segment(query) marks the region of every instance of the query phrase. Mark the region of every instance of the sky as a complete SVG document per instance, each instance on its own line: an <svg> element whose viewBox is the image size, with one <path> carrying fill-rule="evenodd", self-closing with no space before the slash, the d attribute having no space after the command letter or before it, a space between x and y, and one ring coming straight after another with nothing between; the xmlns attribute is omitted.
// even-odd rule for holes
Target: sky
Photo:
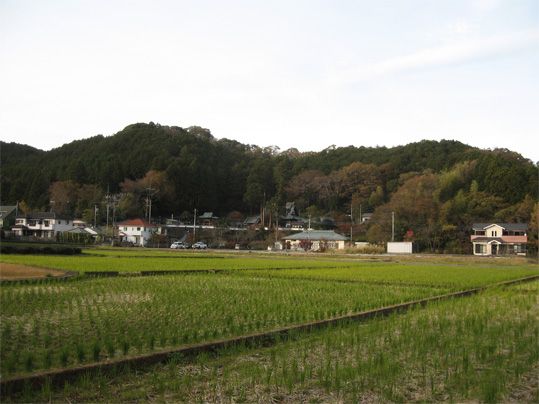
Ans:
<svg viewBox="0 0 539 404"><path fill-rule="evenodd" d="M315 152L330 146L396 146L427 139L451 139L482 148L508 148L537 163L539 154L539 0L371 0L173 1L154 1L1 0L0 5L0 137L2 141L28 144L46 150L98 134L112 135L131 123L152 121L163 125L208 127L216 138L229 138L244 143Z"/></svg>

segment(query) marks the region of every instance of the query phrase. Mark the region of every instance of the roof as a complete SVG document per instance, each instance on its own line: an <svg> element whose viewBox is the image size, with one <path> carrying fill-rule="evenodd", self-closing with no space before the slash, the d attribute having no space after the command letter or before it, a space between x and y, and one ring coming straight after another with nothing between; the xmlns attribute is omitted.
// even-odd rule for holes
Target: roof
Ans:
<svg viewBox="0 0 539 404"><path fill-rule="evenodd" d="M282 220L295 221L299 221L304 222L306 219L303 218L298 216L289 214L290 215L282 216L281 217Z"/></svg>
<svg viewBox="0 0 539 404"><path fill-rule="evenodd" d="M243 223L247 225L254 224L258 224L260 221L260 215L256 216L247 217Z"/></svg>
<svg viewBox="0 0 539 404"><path fill-rule="evenodd" d="M488 243L493 242L504 243L503 239L498 237L499 238L485 237L477 237L473 239L472 242L486 242Z"/></svg>
<svg viewBox="0 0 539 404"><path fill-rule="evenodd" d="M55 212L31 212L26 214L18 215L17 218L36 219L62 219L67 220L67 219L57 216Z"/></svg>
<svg viewBox="0 0 539 404"><path fill-rule="evenodd" d="M201 219L218 219L218 217L214 216L213 217L213 212L204 212L203 214L198 217Z"/></svg>
<svg viewBox="0 0 539 404"><path fill-rule="evenodd" d="M117 223L117 226L123 226L142 227L157 227L156 225L152 224L145 220L140 218L136 218L134 219L130 219Z"/></svg>
<svg viewBox="0 0 539 404"><path fill-rule="evenodd" d="M489 227L495 225L497 225L509 231L526 231L528 227L526 223L505 223L491 222L489 223L474 223L472 226L473 230L484 230Z"/></svg>
<svg viewBox="0 0 539 404"><path fill-rule="evenodd" d="M9 206L5 205L7 206L0 206L0 218L6 217L8 216L16 210L17 206L13 205L14 206Z"/></svg>
<svg viewBox="0 0 539 404"><path fill-rule="evenodd" d="M283 237L284 240L316 240L339 241L344 241L348 239L348 238L331 230L310 230Z"/></svg>
<svg viewBox="0 0 539 404"><path fill-rule="evenodd" d="M86 232L85 230L79 227L76 227L66 231L67 232L77 234L85 234Z"/></svg>

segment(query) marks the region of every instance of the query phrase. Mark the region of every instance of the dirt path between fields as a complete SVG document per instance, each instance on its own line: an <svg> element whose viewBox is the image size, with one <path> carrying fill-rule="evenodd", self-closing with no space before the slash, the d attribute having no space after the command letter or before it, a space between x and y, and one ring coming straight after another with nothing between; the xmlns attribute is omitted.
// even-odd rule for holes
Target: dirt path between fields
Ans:
<svg viewBox="0 0 539 404"><path fill-rule="evenodd" d="M25 265L4 263L0 263L0 280L15 280L36 279L54 277L58 277L65 276L66 272L59 270L57 270L35 267Z"/></svg>

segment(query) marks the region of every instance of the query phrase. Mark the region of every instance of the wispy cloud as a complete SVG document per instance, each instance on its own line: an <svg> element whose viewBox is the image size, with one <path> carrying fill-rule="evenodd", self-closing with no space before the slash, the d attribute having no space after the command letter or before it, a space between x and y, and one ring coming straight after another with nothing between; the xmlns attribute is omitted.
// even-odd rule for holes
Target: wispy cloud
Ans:
<svg viewBox="0 0 539 404"><path fill-rule="evenodd" d="M423 49L413 53L358 67L342 72L332 78L333 82L343 83L358 82L382 76L408 71L448 66L507 54L539 44L539 30L532 30L507 35L469 40L460 40L435 48Z"/></svg>

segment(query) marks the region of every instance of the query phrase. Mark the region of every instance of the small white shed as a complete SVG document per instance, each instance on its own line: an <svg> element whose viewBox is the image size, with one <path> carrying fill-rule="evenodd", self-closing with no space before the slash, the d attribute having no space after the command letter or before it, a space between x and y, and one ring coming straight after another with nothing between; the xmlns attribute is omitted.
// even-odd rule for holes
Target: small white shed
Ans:
<svg viewBox="0 0 539 404"><path fill-rule="evenodd" d="M412 242L388 242L387 245L387 253L402 254L412 254Z"/></svg>

